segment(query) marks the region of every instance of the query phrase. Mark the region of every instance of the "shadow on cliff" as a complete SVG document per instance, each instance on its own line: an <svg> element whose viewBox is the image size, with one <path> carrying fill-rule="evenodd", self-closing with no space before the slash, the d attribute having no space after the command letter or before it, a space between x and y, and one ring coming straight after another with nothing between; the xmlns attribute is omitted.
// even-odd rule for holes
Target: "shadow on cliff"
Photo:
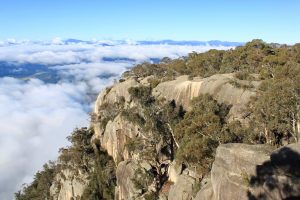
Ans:
<svg viewBox="0 0 300 200"><path fill-rule="evenodd" d="M293 200L300 199L300 154L288 147L284 147L271 154L270 160L263 163L263 164L256 167L256 176L252 176L249 181L248 200L265 200L274 199Z"/></svg>

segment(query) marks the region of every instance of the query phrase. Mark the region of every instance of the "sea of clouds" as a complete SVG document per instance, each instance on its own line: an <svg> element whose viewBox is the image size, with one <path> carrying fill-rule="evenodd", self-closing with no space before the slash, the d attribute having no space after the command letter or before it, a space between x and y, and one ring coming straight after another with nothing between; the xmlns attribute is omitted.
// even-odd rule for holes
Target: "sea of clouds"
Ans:
<svg viewBox="0 0 300 200"><path fill-rule="evenodd" d="M235 48L231 46L212 46L208 44L195 45L158 43L152 44L142 44L130 41L94 41L62 40L57 38L50 42L38 41L24 41L8 40L0 42L0 64L8 64L6 67L17 66L18 71L26 70L27 64L40 65L45 68L53 70L58 76L58 81L52 83L34 78L19 79L11 75L7 76L5 74L0 77L0 199L7 200L13 199L13 193L19 190L23 183L29 183L36 171L40 170L47 161L56 159L59 148L69 145L66 138L75 127L89 126L89 113L97 94L105 87L117 80L123 72L131 68L134 64L166 57L175 58L186 55L192 51L203 52L212 49L224 49Z"/></svg>

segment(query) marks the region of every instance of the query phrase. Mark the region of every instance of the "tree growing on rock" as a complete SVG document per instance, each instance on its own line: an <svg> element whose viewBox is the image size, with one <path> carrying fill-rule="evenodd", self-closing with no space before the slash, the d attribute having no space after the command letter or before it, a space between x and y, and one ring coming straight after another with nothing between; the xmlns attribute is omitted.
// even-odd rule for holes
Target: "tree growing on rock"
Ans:
<svg viewBox="0 0 300 200"><path fill-rule="evenodd" d="M257 96L252 101L250 104L250 108L254 115L253 120L253 124L256 128L256 130L259 134L263 135L267 144L277 145L281 145L285 142L290 143L294 141L298 141L299 137L300 124L299 120L300 112L300 68L299 64L291 65L289 64L277 69L274 74L274 78L264 81L261 86Z"/></svg>

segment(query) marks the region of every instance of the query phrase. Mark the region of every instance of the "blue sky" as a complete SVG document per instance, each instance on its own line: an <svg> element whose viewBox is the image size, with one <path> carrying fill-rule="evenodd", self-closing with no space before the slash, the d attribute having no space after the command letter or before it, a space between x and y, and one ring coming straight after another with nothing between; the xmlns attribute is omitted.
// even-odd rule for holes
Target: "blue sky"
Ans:
<svg viewBox="0 0 300 200"><path fill-rule="evenodd" d="M42 40L56 37L86 39L126 39L139 40L143 39L152 40L168 39L181 40L210 40L247 41L257 37L269 42L292 43L300 42L300 1L296 0L195 0L99 0L0 0L0 40L9 38Z"/></svg>

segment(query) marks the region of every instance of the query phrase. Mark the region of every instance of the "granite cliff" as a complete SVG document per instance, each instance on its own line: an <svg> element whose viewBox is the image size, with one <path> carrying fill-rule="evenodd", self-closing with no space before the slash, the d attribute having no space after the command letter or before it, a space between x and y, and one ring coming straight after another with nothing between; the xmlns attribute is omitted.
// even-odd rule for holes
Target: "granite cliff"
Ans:
<svg viewBox="0 0 300 200"><path fill-rule="evenodd" d="M47 167L34 184L24 189L23 193L44 192L44 197L32 198L28 199L52 199L56 200L83 199L148 200L152 199L171 200L209 200L300 199L300 146L298 142L300 130L299 110L300 94L300 66L295 61L298 57L292 57L280 66L270 67L274 60L275 51L289 51L282 47L275 47L256 40L242 47L225 52L213 50L205 54L192 54L188 57L175 60L163 59L159 65L146 63L138 65L128 72L124 73L119 82L105 89L98 95L91 117L90 128L76 129L69 138L73 146L61 150L61 154L56 164ZM19 194L18 200L26 200L26 195ZM47 184L40 184L44 179L48 179ZM294 62L291 68L290 60ZM199 72L202 76L195 76Z"/></svg>

